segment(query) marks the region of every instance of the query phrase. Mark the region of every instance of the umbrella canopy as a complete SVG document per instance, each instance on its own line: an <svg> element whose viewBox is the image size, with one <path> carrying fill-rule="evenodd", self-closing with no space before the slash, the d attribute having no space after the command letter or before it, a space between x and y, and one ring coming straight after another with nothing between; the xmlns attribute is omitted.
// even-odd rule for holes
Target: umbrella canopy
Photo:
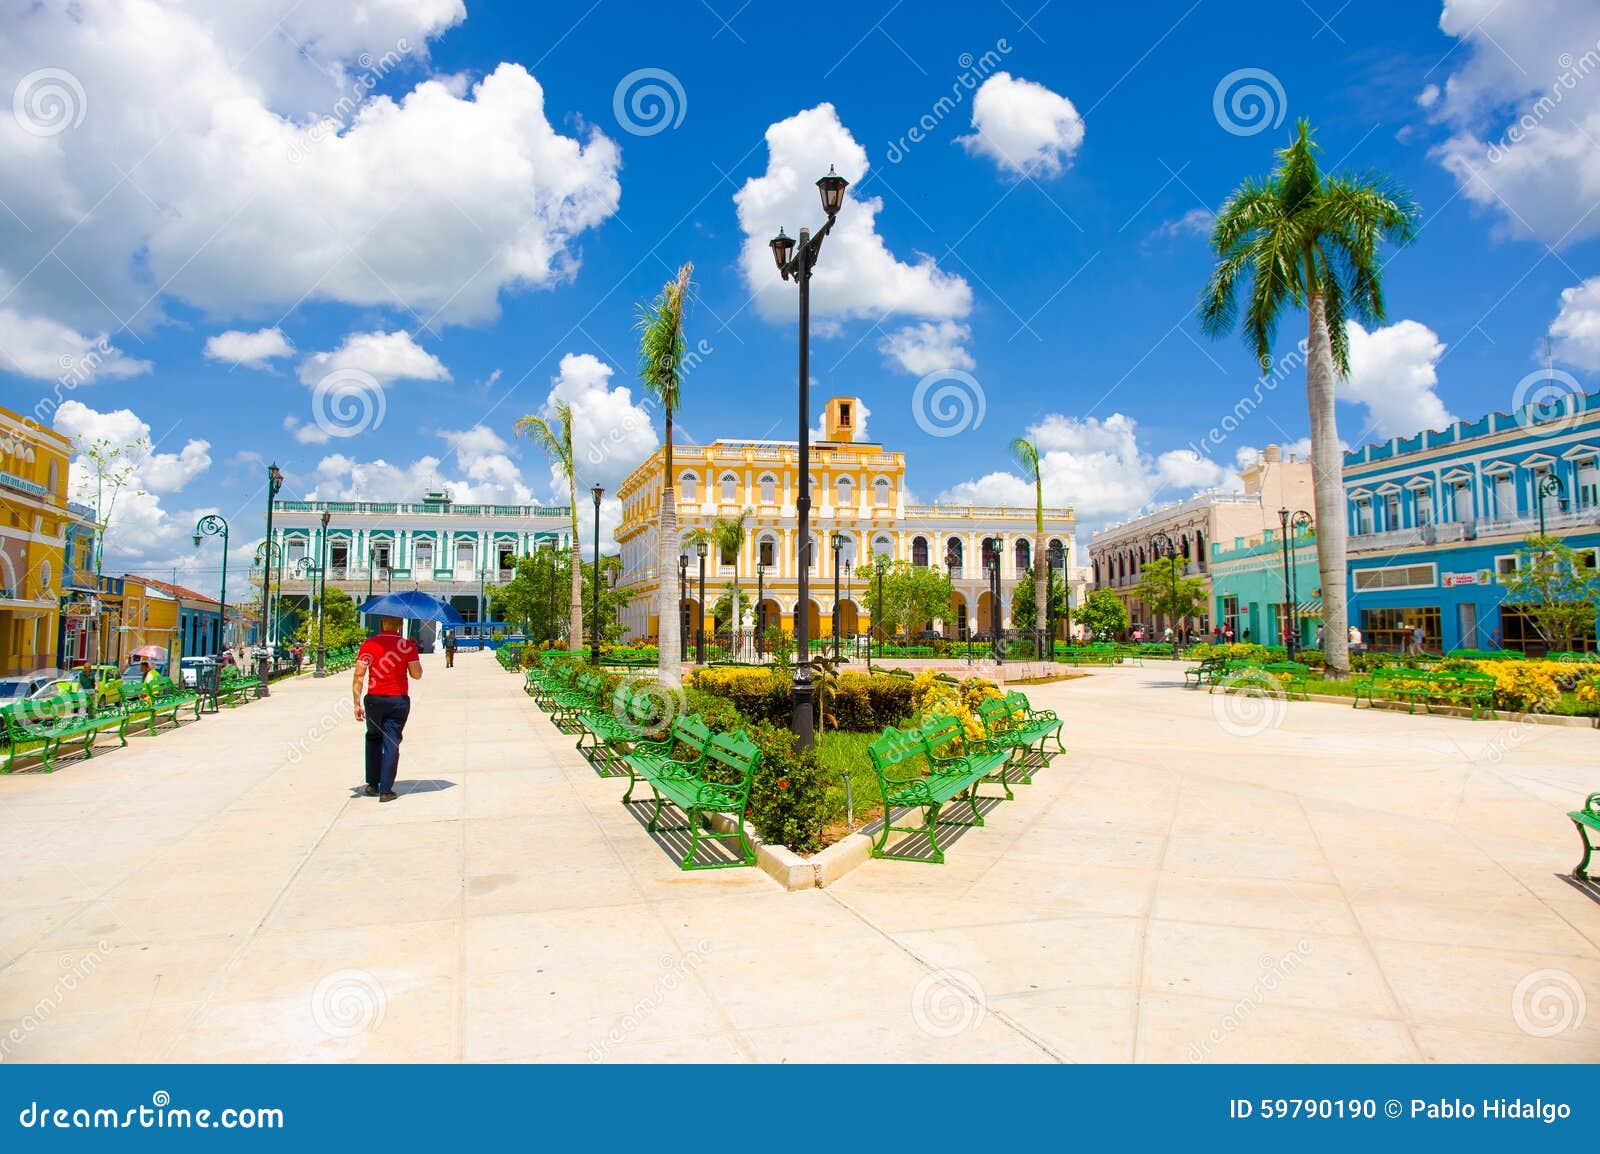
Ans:
<svg viewBox="0 0 1600 1154"><path fill-rule="evenodd" d="M415 620L440 622L448 626L462 626L466 623L458 612L445 602L429 594L416 590L387 593L370 599L359 607L359 613L378 617L388 616Z"/></svg>
<svg viewBox="0 0 1600 1154"><path fill-rule="evenodd" d="M136 649L131 652L130 657L137 659L147 659L153 662L165 662L168 658L168 652L166 648L154 645L148 645Z"/></svg>

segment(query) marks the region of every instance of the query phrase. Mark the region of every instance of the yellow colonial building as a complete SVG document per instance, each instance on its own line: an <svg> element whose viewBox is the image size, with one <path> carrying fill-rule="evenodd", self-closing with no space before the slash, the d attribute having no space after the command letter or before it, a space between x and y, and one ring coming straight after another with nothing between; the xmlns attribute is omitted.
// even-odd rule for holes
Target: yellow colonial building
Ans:
<svg viewBox="0 0 1600 1154"><path fill-rule="evenodd" d="M1017 580L1031 569L1036 510L1030 507L908 504L905 456L878 443L855 439L861 407L857 398L835 397L827 402L821 439L811 445L811 521L809 633L812 638L831 636L837 574L840 633L854 636L869 628L872 597L867 569L874 553L922 566L946 567L954 561L954 598L949 618L933 624L949 637L988 629L993 598L984 563L992 556L999 560L1002 622L1010 629L1011 599ZM737 574L742 603L754 608L759 583L764 599L753 619L791 631L798 609L797 442L720 439L708 445L673 445L680 556L688 556L688 578L680 600L688 627L702 611L708 637L714 629L709 610ZM619 487L623 518L616 532L624 566L618 588L631 596L623 621L634 639L657 637L656 596L661 575L678 591L679 571L657 574L657 538L664 465L663 448L635 469ZM707 553L704 611L699 603L698 556L685 542L690 533L748 509L746 544L736 557ZM1057 565L1074 566L1072 509L1045 508L1045 539ZM836 574L833 538L844 538Z"/></svg>
<svg viewBox="0 0 1600 1154"><path fill-rule="evenodd" d="M67 508L68 470L72 446L70 440L7 409L0 409L0 675L13 675L47 668L55 664L66 524L72 517Z"/></svg>

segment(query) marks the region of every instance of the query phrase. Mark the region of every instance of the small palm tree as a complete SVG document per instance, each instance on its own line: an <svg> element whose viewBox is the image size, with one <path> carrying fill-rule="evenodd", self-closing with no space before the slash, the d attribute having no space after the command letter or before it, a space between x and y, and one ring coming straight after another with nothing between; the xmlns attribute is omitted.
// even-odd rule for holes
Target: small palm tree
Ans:
<svg viewBox="0 0 1600 1154"><path fill-rule="evenodd" d="M1250 281L1241 329L1264 371L1270 368L1273 339L1280 317L1289 306L1307 308L1309 324L1306 372L1317 531L1316 537L1324 610L1324 657L1330 679L1349 676L1346 582L1346 515L1342 476L1342 456L1335 418L1335 383L1349 373L1347 319L1381 324L1385 311L1377 249L1380 241L1405 244L1416 234L1418 210L1407 192L1381 176L1324 176L1317 167L1315 138L1307 121L1299 121L1294 141L1278 154L1279 162L1271 176L1246 180L1227 200L1218 215L1210 243L1219 259L1200 301L1203 331L1216 338L1232 330L1239 319L1238 290L1241 280Z"/></svg>
<svg viewBox="0 0 1600 1154"><path fill-rule="evenodd" d="M581 574L581 549L578 523L575 469L572 439L573 411L568 401L557 401L554 406L555 426L542 416L530 415L518 419L514 425L515 436L528 435L568 482L571 517L571 594L568 642L569 648L581 646L583 637Z"/></svg>
<svg viewBox="0 0 1600 1154"><path fill-rule="evenodd" d="M1015 438L1010 442L1009 449L1019 462L1025 479L1034 482L1036 499L1035 518L1036 533L1034 551L1035 631L1042 637L1047 629L1048 560L1044 535L1044 512L1040 456L1036 444L1024 438ZM1053 650L1041 650L1040 657L1049 654L1053 658ZM1053 647L1053 638L1045 638L1044 644Z"/></svg>
<svg viewBox="0 0 1600 1154"><path fill-rule="evenodd" d="M657 559L658 679L665 685L676 686L681 683L680 660L681 647L679 614L669 576L676 564L677 526L672 460L674 413L680 404L685 352L684 314L691 287L692 264L684 263L650 305L637 305L636 327L640 334L640 375L643 386L660 401L664 411L663 481L657 532Z"/></svg>
<svg viewBox="0 0 1600 1154"><path fill-rule="evenodd" d="M719 554L733 557L732 614L730 625L732 648L736 657L738 650L738 630L741 622L738 571L738 562L747 534L745 522L753 510L745 507L736 516L716 518L710 532L710 541Z"/></svg>

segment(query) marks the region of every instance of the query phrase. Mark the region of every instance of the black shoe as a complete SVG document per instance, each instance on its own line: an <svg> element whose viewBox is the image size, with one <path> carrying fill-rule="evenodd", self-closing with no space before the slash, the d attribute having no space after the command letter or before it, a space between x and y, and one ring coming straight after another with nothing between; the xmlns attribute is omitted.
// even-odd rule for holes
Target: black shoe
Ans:
<svg viewBox="0 0 1600 1154"><path fill-rule="evenodd" d="M392 802L397 799L398 794L393 791L388 791L379 794L379 799L380 803Z"/></svg>
<svg viewBox="0 0 1600 1154"><path fill-rule="evenodd" d="M364 786L364 795L368 797L374 797L380 795L377 787L370 785Z"/></svg>

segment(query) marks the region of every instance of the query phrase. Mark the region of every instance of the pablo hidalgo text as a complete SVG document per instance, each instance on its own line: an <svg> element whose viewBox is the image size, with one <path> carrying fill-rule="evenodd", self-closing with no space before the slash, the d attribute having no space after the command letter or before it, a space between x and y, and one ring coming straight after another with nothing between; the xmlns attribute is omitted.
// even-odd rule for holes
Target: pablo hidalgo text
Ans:
<svg viewBox="0 0 1600 1154"><path fill-rule="evenodd" d="M1547 1125L1570 1117L1570 1106L1563 1102L1546 1102L1541 1099L1484 1099L1480 1106L1458 1098L1447 1100L1411 1099L1410 1104L1410 1117L1432 1119L1471 1119L1540 1121Z"/></svg>

